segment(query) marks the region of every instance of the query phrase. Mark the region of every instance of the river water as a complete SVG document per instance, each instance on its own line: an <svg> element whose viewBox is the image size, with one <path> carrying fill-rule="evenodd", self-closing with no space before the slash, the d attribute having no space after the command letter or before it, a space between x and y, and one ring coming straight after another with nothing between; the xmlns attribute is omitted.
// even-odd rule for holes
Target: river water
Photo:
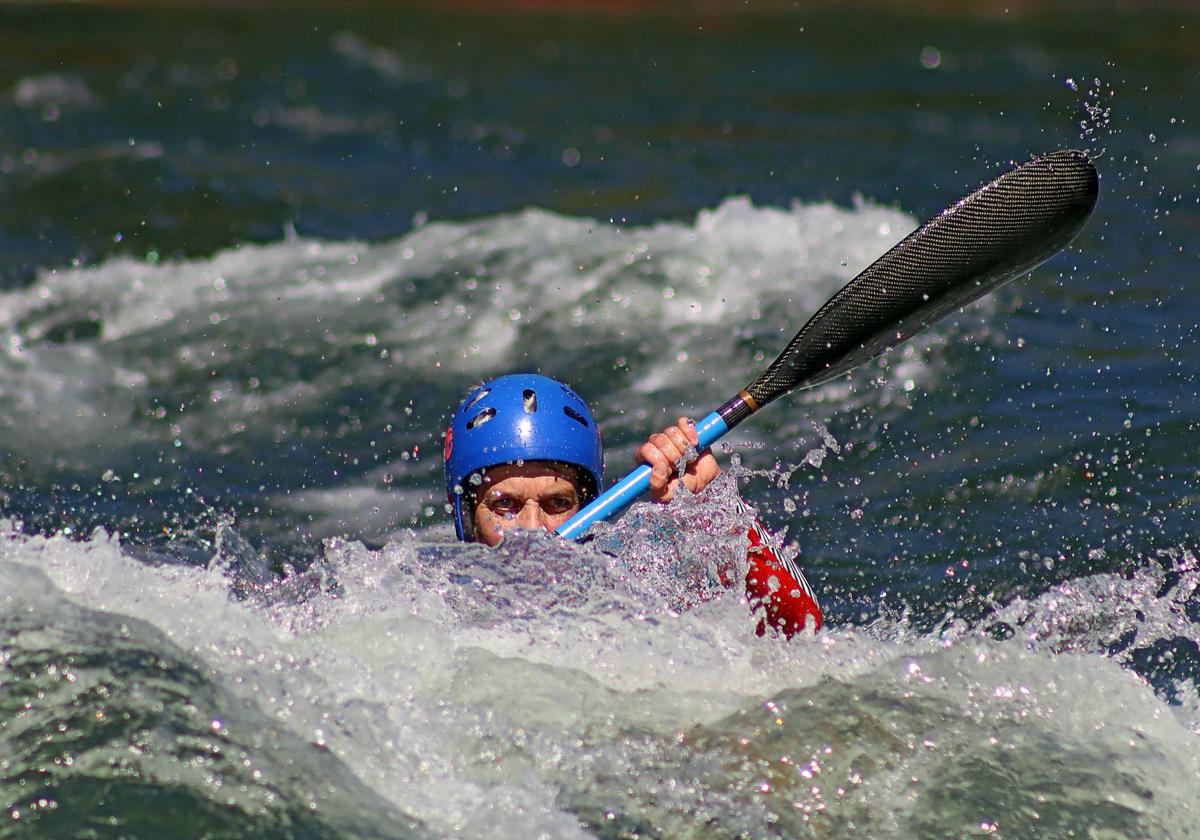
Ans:
<svg viewBox="0 0 1200 840"><path fill-rule="evenodd" d="M487 11L478 5L267 8L3 6L0 18L0 580L0 837L1192 837L1200 833L1200 403L1196 261L1200 246L1200 14L1181 8L1062 4L979 9L637 7ZM528 368L570 381L596 409L612 481L630 467L637 442L681 413L705 414L753 378L828 296L916 225L1013 163L1062 146L1088 150L1102 173L1100 206L1075 245L1034 272L851 375L772 405L719 447L730 476L704 497L634 512L586 546L528 534L495 551L453 546L438 457L448 410L475 381ZM738 591L688 596L698 566L742 560L735 492L795 551L827 612L827 628L803 639L759 638Z"/></svg>

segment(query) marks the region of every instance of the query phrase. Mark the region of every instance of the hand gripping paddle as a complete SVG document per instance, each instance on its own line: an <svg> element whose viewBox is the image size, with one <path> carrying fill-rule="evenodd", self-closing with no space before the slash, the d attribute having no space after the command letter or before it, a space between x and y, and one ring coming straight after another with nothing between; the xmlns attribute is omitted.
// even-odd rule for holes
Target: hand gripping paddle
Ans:
<svg viewBox="0 0 1200 840"><path fill-rule="evenodd" d="M912 337L944 317L1034 268L1066 246L1080 231L1093 211L1098 193L1098 171L1083 152L1062 149L1026 162L964 197L918 228L848 283L812 316L764 373L697 424L700 451L706 449L750 415L789 392L818 385L844 373ZM617 514L649 489L651 468L643 464L600 496L556 531L565 538L579 538L596 522Z"/></svg>

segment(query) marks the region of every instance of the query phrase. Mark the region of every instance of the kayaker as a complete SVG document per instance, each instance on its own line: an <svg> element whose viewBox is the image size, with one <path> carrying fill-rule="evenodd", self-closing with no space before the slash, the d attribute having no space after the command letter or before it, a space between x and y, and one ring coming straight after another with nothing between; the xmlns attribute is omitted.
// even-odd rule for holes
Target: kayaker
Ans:
<svg viewBox="0 0 1200 840"><path fill-rule="evenodd" d="M473 389L454 413L445 438L444 456L447 491L458 539L496 546L511 528L555 530L599 494L603 483L603 453L600 435L591 410L569 386L539 374L517 374L498 377ZM807 625L819 629L823 619L818 603L799 569L779 551L773 536L757 520L748 531L748 572L744 583L753 613L759 617L758 634L771 627L790 637ZM681 481L692 493L699 493L722 473L711 450L706 450L679 475L676 465L699 441L691 420L682 419L653 436L637 450L638 461L651 465L650 497L658 504L671 501Z"/></svg>

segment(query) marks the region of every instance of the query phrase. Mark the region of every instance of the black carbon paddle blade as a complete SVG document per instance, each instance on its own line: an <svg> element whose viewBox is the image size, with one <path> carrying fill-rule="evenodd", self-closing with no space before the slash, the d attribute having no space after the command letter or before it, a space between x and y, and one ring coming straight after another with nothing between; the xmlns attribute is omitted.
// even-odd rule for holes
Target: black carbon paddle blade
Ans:
<svg viewBox="0 0 1200 840"><path fill-rule="evenodd" d="M847 284L812 316L768 369L745 389L759 407L795 389L815 386L848 371L913 336L945 316L1037 266L1067 245L1080 231L1093 210L1098 194L1098 174L1092 162L1081 151L1061 150L1031 160L984 185L917 229Z"/></svg>

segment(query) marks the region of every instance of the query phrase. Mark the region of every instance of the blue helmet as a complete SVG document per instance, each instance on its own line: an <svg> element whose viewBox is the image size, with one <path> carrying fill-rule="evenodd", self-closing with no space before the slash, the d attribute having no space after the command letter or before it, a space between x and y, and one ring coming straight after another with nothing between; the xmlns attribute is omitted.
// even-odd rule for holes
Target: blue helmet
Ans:
<svg viewBox="0 0 1200 840"><path fill-rule="evenodd" d="M446 432L444 454L446 485L458 539L467 540L463 501L472 474L490 467L522 461L552 461L572 465L579 470L585 496L593 499L602 487L603 463L601 437L590 409L571 388L553 379L538 374L514 374L496 378L474 389L457 409Z"/></svg>

